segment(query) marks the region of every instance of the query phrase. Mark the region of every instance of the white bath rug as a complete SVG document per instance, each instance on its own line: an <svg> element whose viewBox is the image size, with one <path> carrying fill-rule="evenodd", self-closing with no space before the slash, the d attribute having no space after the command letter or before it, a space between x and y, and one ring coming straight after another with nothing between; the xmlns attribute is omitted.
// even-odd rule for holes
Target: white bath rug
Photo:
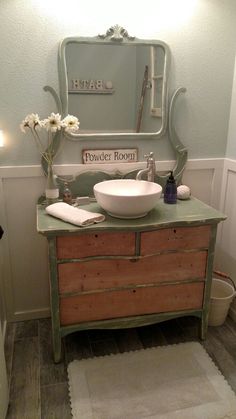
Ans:
<svg viewBox="0 0 236 419"><path fill-rule="evenodd" d="M236 396L203 347L197 342L189 342L175 345L171 345L100 357L71 362L68 367L69 389L73 419L236 419Z"/></svg>

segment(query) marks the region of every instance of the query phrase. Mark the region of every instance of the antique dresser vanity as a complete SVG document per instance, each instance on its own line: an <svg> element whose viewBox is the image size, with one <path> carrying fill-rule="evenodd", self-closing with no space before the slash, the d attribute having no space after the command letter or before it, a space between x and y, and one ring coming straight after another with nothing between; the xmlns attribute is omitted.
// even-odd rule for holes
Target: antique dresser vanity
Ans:
<svg viewBox="0 0 236 419"><path fill-rule="evenodd" d="M113 218L106 214L106 221L86 227L77 227L50 216L46 213L43 205L37 206L37 231L47 237L49 250L50 284L54 361L59 362L61 358L61 338L77 330L104 328L124 328L145 325L177 317L190 315L197 316L200 320L200 335L203 340L206 335L209 303L217 225L226 216L194 198L184 201L178 201L176 205L164 204L162 198L148 215L139 219L125 220ZM103 212L96 202L82 207L95 212Z"/></svg>
<svg viewBox="0 0 236 419"><path fill-rule="evenodd" d="M61 338L72 332L92 328L125 328L150 324L181 316L194 315L200 319L200 335L203 340L206 336L209 303L217 225L226 216L192 197L184 202L179 200L173 205L164 204L161 197L154 209L145 216L137 219L123 219L113 218L107 214L104 222L84 227L77 227L46 214L42 197L37 208L37 231L47 237L49 250L50 286L54 358L57 363L61 358ZM187 149L181 142L175 129L174 111L177 97L187 89L179 87L168 98L168 80L170 65L170 49L163 41L139 39L129 35L125 28L115 25L104 34L92 38L78 37L65 38L60 44L58 60L59 94L50 86L43 88L53 95L59 113L64 117L69 113L79 116L80 131L65 134L65 139L71 142L85 140L87 149L91 146L90 140L97 141L98 149L103 149L107 139L117 146L117 140L124 140L127 148L142 141L143 148L147 147L146 140L152 141L153 151L158 153L158 140L166 134L175 155L175 165L172 169L176 182L180 185L187 160ZM132 165L132 171L121 174L116 162L107 162L114 163L112 176L106 172L106 168L88 175L81 170L78 179L72 176L70 187L74 196L93 196L94 183L113 178L136 178L138 167ZM164 187L170 172L156 173L152 180ZM61 143L61 131L55 135L53 150L56 155ZM99 205L93 202L83 208L96 212L103 212ZM57 177L61 197L64 179ZM46 174L48 169L46 160L42 159L43 170Z"/></svg>

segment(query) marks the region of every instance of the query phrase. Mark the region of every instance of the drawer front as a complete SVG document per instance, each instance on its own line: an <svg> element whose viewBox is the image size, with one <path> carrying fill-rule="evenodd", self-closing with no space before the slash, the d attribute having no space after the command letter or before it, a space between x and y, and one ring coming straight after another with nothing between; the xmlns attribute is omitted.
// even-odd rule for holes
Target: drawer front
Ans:
<svg viewBox="0 0 236 419"><path fill-rule="evenodd" d="M129 233L123 232L118 233L108 232L99 233L85 234L75 236L61 236L57 237L57 256L59 259L76 258L80 258L92 256L121 255L129 255L131 256L135 254L135 233L127 232Z"/></svg>
<svg viewBox="0 0 236 419"><path fill-rule="evenodd" d="M164 229L149 232L145 232L141 233L141 247L140 251L141 255L146 255L156 253L163 251L187 249L191 249L208 248L209 244L211 228L209 224L205 226L187 227L180 227Z"/></svg>
<svg viewBox="0 0 236 419"><path fill-rule="evenodd" d="M94 260L72 263L58 264L59 294L87 291L98 289L116 288L128 285L148 284L166 282L187 281L185 280L196 279L202 280L205 278L207 257L207 251L200 251L196 252L179 252L150 256L133 261L128 259L116 259Z"/></svg>
<svg viewBox="0 0 236 419"><path fill-rule="evenodd" d="M159 287L136 288L117 291L103 292L88 294L72 297L64 297L60 299L60 320L62 325L67 325L90 321L102 320L123 317L147 314L178 311L182 310L201 309L203 304L204 282L175 285L170 285Z"/></svg>

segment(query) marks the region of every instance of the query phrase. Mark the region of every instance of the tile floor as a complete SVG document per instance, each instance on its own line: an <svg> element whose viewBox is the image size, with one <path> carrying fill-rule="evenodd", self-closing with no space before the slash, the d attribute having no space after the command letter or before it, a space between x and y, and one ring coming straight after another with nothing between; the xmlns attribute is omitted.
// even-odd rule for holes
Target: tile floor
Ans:
<svg viewBox="0 0 236 419"><path fill-rule="evenodd" d="M63 340L64 352L64 360L59 364L54 364L52 356L50 319L33 320L8 324L6 340L6 353L7 365L10 387L10 404L7 419L71 419L67 382L67 365L72 360L85 358L155 346L170 344L198 339L198 319L190 317L180 318L155 325L123 330L95 330L78 332L68 336ZM229 317L224 325L219 327L209 327L207 338L203 345L236 393L236 325Z"/></svg>

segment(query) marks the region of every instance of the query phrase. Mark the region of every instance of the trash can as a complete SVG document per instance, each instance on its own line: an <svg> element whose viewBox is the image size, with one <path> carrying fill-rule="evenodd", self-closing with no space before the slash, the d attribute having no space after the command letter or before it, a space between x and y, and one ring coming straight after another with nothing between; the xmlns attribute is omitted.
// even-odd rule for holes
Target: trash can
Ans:
<svg viewBox="0 0 236 419"><path fill-rule="evenodd" d="M215 271L214 273L226 279L230 280L230 283L222 279L213 278L212 283L210 301L209 317L208 324L211 326L219 326L223 324L227 317L231 302L236 294L235 285L231 278L225 274L218 271Z"/></svg>

